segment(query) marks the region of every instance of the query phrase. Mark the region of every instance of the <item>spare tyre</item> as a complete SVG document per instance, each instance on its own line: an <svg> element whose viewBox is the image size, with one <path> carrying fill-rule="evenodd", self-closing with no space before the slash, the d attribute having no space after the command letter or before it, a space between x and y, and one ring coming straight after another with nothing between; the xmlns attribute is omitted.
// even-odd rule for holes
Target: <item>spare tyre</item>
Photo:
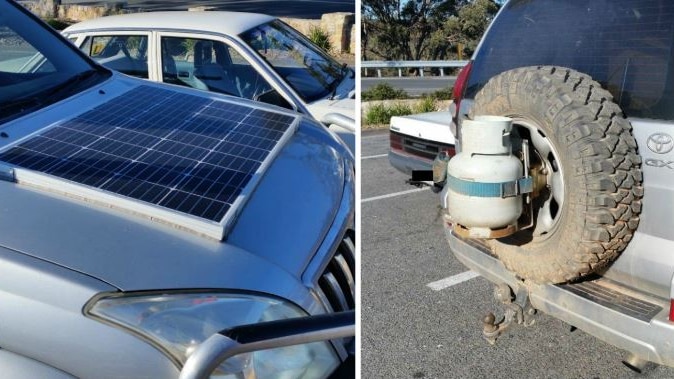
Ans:
<svg viewBox="0 0 674 379"><path fill-rule="evenodd" d="M624 250L638 225L643 193L641 163L631 125L613 99L611 94L589 76L568 68L544 66L520 68L504 72L492 78L476 96L469 117L480 115L495 115L513 117L514 133L529 142L532 170L542 189L532 198L534 227L522 230L509 237L490 241L490 247L508 269L516 273L519 277L541 283L558 283L572 281L604 268Z"/></svg>

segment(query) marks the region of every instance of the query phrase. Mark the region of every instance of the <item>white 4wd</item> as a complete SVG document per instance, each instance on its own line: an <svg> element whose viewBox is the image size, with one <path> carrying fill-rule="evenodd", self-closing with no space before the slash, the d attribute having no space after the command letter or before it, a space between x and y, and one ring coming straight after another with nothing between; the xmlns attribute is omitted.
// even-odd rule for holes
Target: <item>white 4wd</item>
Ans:
<svg viewBox="0 0 674 379"><path fill-rule="evenodd" d="M674 247L671 216L674 180L671 169L674 119L674 79L671 62L674 55L674 4L654 0L592 1L582 3L557 0L536 1L512 0L503 6L462 75L466 78L456 90L457 151L461 152L463 143L475 144L463 132L468 120L479 120L482 115L512 118L512 129L500 131L523 167L517 176L503 181L485 169L501 170L494 155L487 160L492 163L467 174L461 159L439 183L444 186L442 201L451 210L453 193L473 199L474 212L490 212L489 201L518 201L523 211L500 225L486 225L449 213L444 220L451 251L466 265L497 284L498 298L507 304L508 316L504 323L496 323L492 314L485 318L484 334L491 342L512 323L527 323L535 310L541 310L632 353L626 363L638 369L647 361L674 366L674 284L674 260L669 256ZM477 156L491 154L477 149Z"/></svg>

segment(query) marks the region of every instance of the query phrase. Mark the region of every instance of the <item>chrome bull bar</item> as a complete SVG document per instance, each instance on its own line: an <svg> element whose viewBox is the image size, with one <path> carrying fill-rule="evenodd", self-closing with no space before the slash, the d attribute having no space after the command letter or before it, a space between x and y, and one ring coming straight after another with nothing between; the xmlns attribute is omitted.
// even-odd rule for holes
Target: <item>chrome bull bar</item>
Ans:
<svg viewBox="0 0 674 379"><path fill-rule="evenodd" d="M211 336L198 346L188 359L180 373L179 379L206 379L221 363L234 356L239 354L262 350L349 337L355 335L355 310L342 312L282 320L239 326L221 331Z"/></svg>

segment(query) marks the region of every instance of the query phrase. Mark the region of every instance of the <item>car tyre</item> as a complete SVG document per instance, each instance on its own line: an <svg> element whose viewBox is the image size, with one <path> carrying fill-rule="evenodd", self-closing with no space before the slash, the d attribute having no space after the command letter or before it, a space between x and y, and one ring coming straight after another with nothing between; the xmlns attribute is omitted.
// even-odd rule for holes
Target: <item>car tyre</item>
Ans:
<svg viewBox="0 0 674 379"><path fill-rule="evenodd" d="M546 181L543 190L534 199L533 228L523 230L509 237L491 241L490 247L508 269L516 273L519 277L539 283L559 283L573 281L607 267L626 247L638 225L643 193L641 163L631 125L613 99L611 94L589 76L568 68L545 66L520 68L504 72L492 78L476 96L469 117L480 115L499 115L513 118L516 132L529 141L533 159L538 160Z"/></svg>

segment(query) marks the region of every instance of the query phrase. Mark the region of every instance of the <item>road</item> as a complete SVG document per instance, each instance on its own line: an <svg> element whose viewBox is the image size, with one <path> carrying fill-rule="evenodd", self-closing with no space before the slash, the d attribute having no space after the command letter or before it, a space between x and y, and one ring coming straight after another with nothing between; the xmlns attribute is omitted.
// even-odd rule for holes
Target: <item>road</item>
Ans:
<svg viewBox="0 0 674 379"><path fill-rule="evenodd" d="M428 77L397 77L375 78L365 77L361 78L361 92L366 90L380 83L387 83L393 87L403 89L410 95L414 97L418 97L425 93L431 93L454 85L456 78L448 76L442 77Z"/></svg>
<svg viewBox="0 0 674 379"><path fill-rule="evenodd" d="M637 378L674 378L674 369L652 365L647 366L645 375L637 375L621 364L625 353L579 330L572 331L569 325L543 314L538 314L535 325L527 328L517 326L498 340L495 346L490 346L482 339L480 318L490 311L500 310L492 297L493 286L486 280L473 275L449 253L442 229L437 196L428 190L417 191L404 183L406 177L391 167L386 157L388 141L387 132L365 132L362 139L361 180L362 195L361 310L361 356L362 378L584 378L592 379ZM427 286L449 277L454 284L435 291Z"/></svg>

